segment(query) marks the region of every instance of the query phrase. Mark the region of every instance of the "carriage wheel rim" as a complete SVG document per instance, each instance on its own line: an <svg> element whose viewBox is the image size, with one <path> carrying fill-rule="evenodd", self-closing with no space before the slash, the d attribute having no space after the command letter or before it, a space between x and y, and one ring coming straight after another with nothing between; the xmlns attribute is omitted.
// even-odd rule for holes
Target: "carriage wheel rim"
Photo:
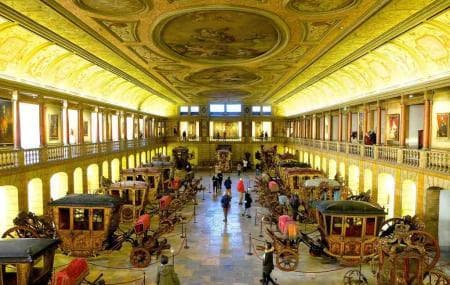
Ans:
<svg viewBox="0 0 450 285"><path fill-rule="evenodd" d="M146 267L150 264L151 260L151 256L150 252L147 249L140 247L136 248L133 248L130 254L130 261L133 266L138 268L142 268Z"/></svg>

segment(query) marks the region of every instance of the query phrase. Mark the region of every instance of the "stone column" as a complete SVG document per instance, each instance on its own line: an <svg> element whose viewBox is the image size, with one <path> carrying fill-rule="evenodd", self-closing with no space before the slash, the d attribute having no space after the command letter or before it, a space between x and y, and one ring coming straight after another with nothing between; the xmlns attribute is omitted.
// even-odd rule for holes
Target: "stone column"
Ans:
<svg viewBox="0 0 450 285"><path fill-rule="evenodd" d="M73 194L74 192L74 170L76 169L69 169L69 171L67 171L68 181L68 194Z"/></svg>
<svg viewBox="0 0 450 285"><path fill-rule="evenodd" d="M322 113L321 120L321 138L319 139L324 140L325 140L325 117L324 113Z"/></svg>
<svg viewBox="0 0 450 285"><path fill-rule="evenodd" d="M382 114L381 116L382 111L381 107L380 102L377 102L377 108L376 129L376 143L377 145L381 145L381 131L382 125L381 127L382 118Z"/></svg>
<svg viewBox="0 0 450 285"><path fill-rule="evenodd" d="M343 121L342 110L339 110L338 119L338 141L341 142L342 142L342 127L343 129L342 125Z"/></svg>
<svg viewBox="0 0 450 285"><path fill-rule="evenodd" d="M407 120L406 121L407 115L407 108L404 96L402 96L400 106L400 117L399 136L399 146L401 147L405 147L406 137L406 132L407 128L406 124Z"/></svg>
<svg viewBox="0 0 450 285"><path fill-rule="evenodd" d="M364 133L363 135L369 131L369 106L365 105L364 108Z"/></svg>
<svg viewBox="0 0 450 285"><path fill-rule="evenodd" d="M41 97L39 100L39 114L40 134L40 145L41 147L45 147L46 145L46 126L45 121L46 115L46 108L44 100Z"/></svg>
<svg viewBox="0 0 450 285"><path fill-rule="evenodd" d="M69 120L68 106L68 103L65 99L63 102L63 120L65 117L64 125L65 123L65 132L63 135L63 140L65 144L69 144L70 140Z"/></svg>
<svg viewBox="0 0 450 285"><path fill-rule="evenodd" d="M423 134L423 149L426 150L430 148L431 142L431 118L432 114L431 109L431 100L432 92L426 91L425 90L424 99L424 113Z"/></svg>
<svg viewBox="0 0 450 285"><path fill-rule="evenodd" d="M351 143L352 127L352 113L349 111L347 114L347 142Z"/></svg>
<svg viewBox="0 0 450 285"><path fill-rule="evenodd" d="M123 113L123 119L124 117L122 129L123 129L123 140L127 141L126 140L128 139L127 134L127 114L125 113Z"/></svg>
<svg viewBox="0 0 450 285"><path fill-rule="evenodd" d="M83 115L83 110L82 106L79 106L78 113L78 128L79 132L78 137L78 142L79 144L83 144L84 142L84 132Z"/></svg>
<svg viewBox="0 0 450 285"><path fill-rule="evenodd" d="M95 142L99 143L104 140L101 138L100 137L100 129L102 126L102 124L100 124L100 112L97 106L95 110L96 114L96 119L97 117L96 121L97 127L96 133L97 141Z"/></svg>
<svg viewBox="0 0 450 285"><path fill-rule="evenodd" d="M332 127L333 129L332 120L332 116L331 111L330 114L329 112L327 116L328 118L328 141L332 141Z"/></svg>
<svg viewBox="0 0 450 285"><path fill-rule="evenodd" d="M14 132L14 148L16 149L20 149L21 147L21 133L20 121L19 100L19 92L15 89L12 93L12 100L13 112Z"/></svg>

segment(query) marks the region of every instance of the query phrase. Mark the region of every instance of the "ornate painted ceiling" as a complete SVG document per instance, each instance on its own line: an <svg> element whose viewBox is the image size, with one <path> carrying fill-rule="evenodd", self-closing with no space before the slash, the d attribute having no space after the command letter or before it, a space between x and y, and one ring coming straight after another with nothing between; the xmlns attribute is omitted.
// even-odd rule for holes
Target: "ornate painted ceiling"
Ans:
<svg viewBox="0 0 450 285"><path fill-rule="evenodd" d="M23 51L7 49L5 40L0 50L6 57L12 51L18 60L28 59L13 67L9 58L4 74L22 77L24 72L29 80L79 93L144 111L167 115L173 114L176 106L182 104L203 104L214 101L239 101L246 104L273 103L281 115L292 115L352 100L357 96L370 96L387 83L395 83L398 75L405 79L440 76L448 70L448 12L442 12L445 1L373 0L190 0L1 0L5 19L0 35L8 31L10 40L19 42L29 36ZM42 35L32 40L26 28ZM436 66L423 59L418 63L418 56L437 61ZM34 64L33 68L26 66L30 61ZM423 19L428 22L416 27ZM424 45L434 47L425 50ZM23 36L16 39L13 34Z"/></svg>

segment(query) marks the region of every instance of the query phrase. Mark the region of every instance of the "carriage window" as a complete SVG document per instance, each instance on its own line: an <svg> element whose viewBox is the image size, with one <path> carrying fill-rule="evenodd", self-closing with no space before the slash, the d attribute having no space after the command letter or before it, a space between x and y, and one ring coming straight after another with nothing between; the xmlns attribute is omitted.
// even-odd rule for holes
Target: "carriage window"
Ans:
<svg viewBox="0 0 450 285"><path fill-rule="evenodd" d="M362 232L362 220L361 218L353 217L349 217L351 218L346 218L345 233L346 236L349 237L360 237Z"/></svg>
<svg viewBox="0 0 450 285"><path fill-rule="evenodd" d="M74 214L73 218L74 230L89 230L89 209L74 209Z"/></svg>
<svg viewBox="0 0 450 285"><path fill-rule="evenodd" d="M333 217L332 223L333 221L332 228L332 234L336 235L340 235L342 231L342 217Z"/></svg>
<svg viewBox="0 0 450 285"><path fill-rule="evenodd" d="M375 234L375 218L367 218L366 221L366 235L374 236Z"/></svg>
<svg viewBox="0 0 450 285"><path fill-rule="evenodd" d="M144 197L142 197L144 193L143 192L145 191L141 190L135 190L135 205L141 205L143 198Z"/></svg>
<svg viewBox="0 0 450 285"><path fill-rule="evenodd" d="M111 190L110 193L110 195L116 197L120 197L120 191L118 190Z"/></svg>
<svg viewBox="0 0 450 285"><path fill-rule="evenodd" d="M295 189L299 189L299 181L298 176L294 176L293 179L293 188Z"/></svg>
<svg viewBox="0 0 450 285"><path fill-rule="evenodd" d="M330 234L331 222L331 216L325 216L326 226L326 232L328 236Z"/></svg>
<svg viewBox="0 0 450 285"><path fill-rule="evenodd" d="M131 203L130 192L129 194L130 190L128 189L124 189L123 192L123 196L122 198L125 204L126 202L127 204Z"/></svg>
<svg viewBox="0 0 450 285"><path fill-rule="evenodd" d="M149 176L148 179L149 184L149 188L154 188L155 186L155 178L153 176Z"/></svg>
<svg viewBox="0 0 450 285"><path fill-rule="evenodd" d="M126 181L133 181L133 176L126 176Z"/></svg>
<svg viewBox="0 0 450 285"><path fill-rule="evenodd" d="M138 175L137 174L136 181L140 181L145 182L145 181L142 175Z"/></svg>
<svg viewBox="0 0 450 285"><path fill-rule="evenodd" d="M96 231L103 231L104 229L104 210L102 209L94 209L93 212L93 230Z"/></svg>
<svg viewBox="0 0 450 285"><path fill-rule="evenodd" d="M308 176L304 176L303 179L304 181L312 179Z"/></svg>
<svg viewBox="0 0 450 285"><path fill-rule="evenodd" d="M66 230L70 229L70 209L68 208L59 208L59 229Z"/></svg>

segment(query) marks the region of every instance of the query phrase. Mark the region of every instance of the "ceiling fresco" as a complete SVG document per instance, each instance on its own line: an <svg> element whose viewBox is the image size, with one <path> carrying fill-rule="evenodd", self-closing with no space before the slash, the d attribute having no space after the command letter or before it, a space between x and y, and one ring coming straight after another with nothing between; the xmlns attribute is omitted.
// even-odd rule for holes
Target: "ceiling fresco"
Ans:
<svg viewBox="0 0 450 285"><path fill-rule="evenodd" d="M5 55L4 62L0 59L0 66L7 75L24 73L45 85L63 85L71 91L79 87L86 92L88 83L96 88L89 96L116 102L127 99L130 107L142 110L153 110L155 101L169 115L174 106L189 103L205 103L218 100L239 101L248 104L272 103L280 115L291 115L350 100L356 97L373 95L376 89L393 83L398 78L416 78L434 76L435 62L440 66L439 75L445 69L448 57L448 31L447 11L423 24L392 40L387 40L374 48L369 45L415 13L438 7L442 0L395 0L214 0L30 0L24 1L0 0L0 4L7 6L77 46L80 51L70 52L43 37L32 43L25 36L25 30L8 39L8 44L1 46L0 53ZM8 52L22 60L25 54L27 60L20 63L20 69L9 68ZM121 96L126 90L133 90L137 96ZM2 35L11 28L0 31ZM95 56L95 61L85 60ZM15 24L13 20L4 25Z"/></svg>

